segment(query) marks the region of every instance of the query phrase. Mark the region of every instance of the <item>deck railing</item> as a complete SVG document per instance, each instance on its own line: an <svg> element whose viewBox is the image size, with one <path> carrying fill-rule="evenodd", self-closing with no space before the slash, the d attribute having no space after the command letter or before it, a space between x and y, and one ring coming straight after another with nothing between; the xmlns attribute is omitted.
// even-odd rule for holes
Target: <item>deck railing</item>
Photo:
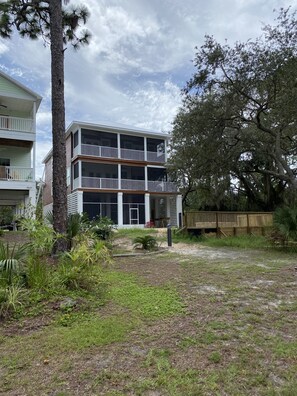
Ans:
<svg viewBox="0 0 297 396"><path fill-rule="evenodd" d="M112 178L106 178L88 177L82 177L82 187L89 188L108 189L118 189L118 179Z"/></svg>
<svg viewBox="0 0 297 396"><path fill-rule="evenodd" d="M148 181L148 191L151 192L177 192L177 187L173 182L159 181Z"/></svg>
<svg viewBox="0 0 297 396"><path fill-rule="evenodd" d="M28 132L33 133L33 121L32 119L28 119L16 117L4 116L0 116L0 129L5 130L13 131Z"/></svg>
<svg viewBox="0 0 297 396"><path fill-rule="evenodd" d="M121 189L126 190L145 190L145 180L139 180L125 179L121 179Z"/></svg>
<svg viewBox="0 0 297 396"><path fill-rule="evenodd" d="M28 168L11 166L0 166L0 180L22 181L32 181L33 179L33 170L32 168Z"/></svg>
<svg viewBox="0 0 297 396"><path fill-rule="evenodd" d="M104 158L119 158L119 152L118 148L114 147L104 146L85 144L81 144L81 155L85 155ZM145 152L142 150L136 150L120 148L120 158L125 159L137 161L145 161ZM165 154L163 153L152 152L148 151L147 154L147 158L146 158L148 162L152 162L165 163ZM79 146L74 147L74 156L79 154Z"/></svg>
<svg viewBox="0 0 297 396"><path fill-rule="evenodd" d="M273 213L269 212L230 212L200 211L195 212L186 212L184 218L184 222L185 226L189 229L237 229L244 228L248 230L255 228L263 228L272 226L273 218Z"/></svg>
<svg viewBox="0 0 297 396"><path fill-rule="evenodd" d="M118 149L113 147L102 146L92 145L82 144L81 147L81 154L83 155L87 155L99 157L112 158L118 158Z"/></svg>

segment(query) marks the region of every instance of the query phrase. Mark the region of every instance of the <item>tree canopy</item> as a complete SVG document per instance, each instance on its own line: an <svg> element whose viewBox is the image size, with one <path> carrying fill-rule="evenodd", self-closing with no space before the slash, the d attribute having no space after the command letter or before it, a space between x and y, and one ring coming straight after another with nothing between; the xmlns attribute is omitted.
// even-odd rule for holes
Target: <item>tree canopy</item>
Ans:
<svg viewBox="0 0 297 396"><path fill-rule="evenodd" d="M211 36L206 36L204 44L197 50L194 61L196 70L183 91L184 96L183 105L173 123L173 135L169 165L169 172L184 190L186 202L195 201L198 207L212 209L234 209L273 210L279 205L296 197L297 187L297 114L296 110L297 96L297 26L296 13L288 9L281 9L276 20L276 26L265 25L262 34L259 38L245 42L237 42L233 45L219 43Z"/></svg>
<svg viewBox="0 0 297 396"><path fill-rule="evenodd" d="M46 44L50 44L51 54L51 81L52 103L52 125L53 147L53 226L55 231L65 238L58 238L54 248L54 252L60 252L67 249L66 229L67 229L67 202L66 169L65 124L64 81L64 52L67 44L69 43L76 49L82 44L88 44L90 36L89 31L80 29L81 23L85 24L89 15L88 10L83 6L78 6L63 8L61 0L49 0L45 1L35 0L10 0L6 1L0 1L0 36L3 38L10 38L15 28L22 37L28 37L34 40L42 37ZM64 4L68 3L68 0L64 0Z"/></svg>

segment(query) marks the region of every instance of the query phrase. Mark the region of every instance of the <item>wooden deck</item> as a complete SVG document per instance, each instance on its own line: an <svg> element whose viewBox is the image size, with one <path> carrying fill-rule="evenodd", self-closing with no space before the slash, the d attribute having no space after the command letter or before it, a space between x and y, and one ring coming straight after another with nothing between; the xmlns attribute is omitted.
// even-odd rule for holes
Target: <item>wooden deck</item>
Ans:
<svg viewBox="0 0 297 396"><path fill-rule="evenodd" d="M230 235L251 234L264 234L266 229L272 226L273 220L273 212L228 212L198 211L196 212L186 212L184 216L184 224L187 230L199 230L203 233L214 229L218 236L220 234L228 236Z"/></svg>

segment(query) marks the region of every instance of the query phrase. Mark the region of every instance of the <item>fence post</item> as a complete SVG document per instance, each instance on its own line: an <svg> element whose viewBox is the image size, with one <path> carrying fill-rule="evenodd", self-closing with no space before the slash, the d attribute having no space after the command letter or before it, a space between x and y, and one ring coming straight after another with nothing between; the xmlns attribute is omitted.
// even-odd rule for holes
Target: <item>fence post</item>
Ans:
<svg viewBox="0 0 297 396"><path fill-rule="evenodd" d="M172 245L172 233L171 226L169 223L167 226L167 239L168 247L171 247Z"/></svg>

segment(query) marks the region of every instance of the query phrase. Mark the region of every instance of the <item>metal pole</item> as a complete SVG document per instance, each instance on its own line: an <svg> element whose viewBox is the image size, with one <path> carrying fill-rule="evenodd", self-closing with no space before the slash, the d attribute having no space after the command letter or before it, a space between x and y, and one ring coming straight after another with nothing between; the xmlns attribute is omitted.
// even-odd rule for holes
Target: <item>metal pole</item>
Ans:
<svg viewBox="0 0 297 396"><path fill-rule="evenodd" d="M172 233L171 226L169 223L167 226L167 239L168 247L171 247L172 245Z"/></svg>

